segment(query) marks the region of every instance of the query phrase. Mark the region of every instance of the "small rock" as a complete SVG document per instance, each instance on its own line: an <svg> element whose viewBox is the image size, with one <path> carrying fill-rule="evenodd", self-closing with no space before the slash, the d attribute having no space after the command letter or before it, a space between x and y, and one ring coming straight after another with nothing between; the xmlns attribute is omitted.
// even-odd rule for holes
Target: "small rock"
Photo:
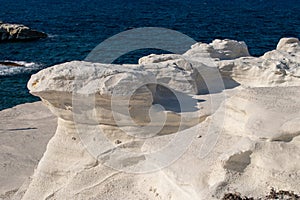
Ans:
<svg viewBox="0 0 300 200"><path fill-rule="evenodd" d="M0 42L15 41L22 41L35 40L48 37L46 33L37 31L30 28L21 24L10 24L1 22L0 25Z"/></svg>
<svg viewBox="0 0 300 200"><path fill-rule="evenodd" d="M2 61L4 62L0 62L0 66L1 65L12 67L23 67L25 66L14 62L6 61Z"/></svg>

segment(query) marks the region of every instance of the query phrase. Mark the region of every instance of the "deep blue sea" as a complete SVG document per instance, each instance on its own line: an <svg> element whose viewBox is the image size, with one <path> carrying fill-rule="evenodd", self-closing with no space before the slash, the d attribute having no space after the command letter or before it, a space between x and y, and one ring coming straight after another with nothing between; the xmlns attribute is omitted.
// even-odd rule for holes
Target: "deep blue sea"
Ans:
<svg viewBox="0 0 300 200"><path fill-rule="evenodd" d="M191 37L197 41L208 42L217 38L222 39L226 38L246 41L252 55L261 55L265 52L274 49L279 39L283 37L300 37L300 0L273 1L269 0L173 0L63 0L0 0L0 20L9 23L20 23L49 34L49 38L31 42L7 43L0 44L0 61L19 61L27 63L27 69L9 69L0 67L0 110L14 106L22 103L35 101L39 99L29 94L26 86L31 74L42 68L48 67L55 64L73 60L83 60L93 48L107 38L130 28L145 27L163 27L179 31ZM140 56L151 53L160 53L156 50L148 49L146 50L133 52L118 59L117 63L136 63Z"/></svg>

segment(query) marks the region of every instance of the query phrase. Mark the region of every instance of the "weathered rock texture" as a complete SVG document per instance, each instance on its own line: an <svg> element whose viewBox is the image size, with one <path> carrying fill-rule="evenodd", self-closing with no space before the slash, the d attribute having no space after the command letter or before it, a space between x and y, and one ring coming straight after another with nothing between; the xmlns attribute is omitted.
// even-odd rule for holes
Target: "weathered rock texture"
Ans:
<svg viewBox="0 0 300 200"><path fill-rule="evenodd" d="M54 135L57 125L57 118L40 102L35 102L16 106L16 107L0 111L0 164L0 199L10 199L9 196L13 195L32 174L36 166L42 157L49 139Z"/></svg>
<svg viewBox="0 0 300 200"><path fill-rule="evenodd" d="M28 84L31 93L41 98L45 104L58 118L58 128L28 185L24 185L14 197L26 200L45 199L144 199L198 200L203 199L220 199L227 191L238 191L250 196L261 196L272 187L300 192L300 136L300 111L298 72L300 62L296 59L300 56L299 41L294 38L287 38L280 41L276 50L269 52L258 58L250 57L245 43L231 40L216 40L210 44L196 44L189 51L182 55L151 55L140 59L139 65L109 65L75 61L48 68L32 76ZM204 87L212 94L196 95Z"/></svg>
<svg viewBox="0 0 300 200"><path fill-rule="evenodd" d="M212 58L216 58L222 60L230 60L242 57L245 57L250 56L248 49L245 43L240 41L230 40L226 39L224 40L220 40L218 39L213 41L213 42L209 44L201 43L197 43L192 46L191 49L184 54L185 55L195 56L196 55L199 57L205 57L207 56Z"/></svg>
<svg viewBox="0 0 300 200"><path fill-rule="evenodd" d="M47 34L42 32L37 31L29 28L29 27L19 24L11 24L0 22L0 42L17 41L22 41L35 40L48 37L47 36Z"/></svg>
<svg viewBox="0 0 300 200"><path fill-rule="evenodd" d="M300 43L297 38L284 38L280 40L276 50L271 51L266 53L262 56L257 58L255 57L245 57L233 60L220 61L218 64L221 73L225 75L229 76L236 81L246 86L256 87L269 86L299 86L300 82L300 69L299 65L300 61L300 53L299 55Z"/></svg>

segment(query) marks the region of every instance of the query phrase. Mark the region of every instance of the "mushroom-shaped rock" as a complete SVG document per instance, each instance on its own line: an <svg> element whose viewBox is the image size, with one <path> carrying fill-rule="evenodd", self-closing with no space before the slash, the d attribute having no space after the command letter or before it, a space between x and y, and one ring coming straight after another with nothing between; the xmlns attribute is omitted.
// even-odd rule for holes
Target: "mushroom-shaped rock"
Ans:
<svg viewBox="0 0 300 200"><path fill-rule="evenodd" d="M199 117L195 108L196 104L187 104L194 109L194 115L188 116L188 110L182 117L180 111L174 110L176 105L170 105L171 109L164 109L158 105L153 105L153 91L149 89L147 83L155 83L155 74L149 70L145 70L142 66L126 66L75 61L44 69L31 77L28 86L32 94L40 97L46 105L58 118L58 126L55 135L49 143L46 151L25 194L23 199L35 199L39 198L46 199L52 191L56 191L63 187L68 187L66 179L76 179L76 174L91 167L102 177L97 181L105 179L105 173L111 174L112 170L107 170L97 168L98 162L102 162L106 165L119 169L135 167L146 159L142 149L144 141L148 138L174 133L192 127L205 119L205 117ZM184 95L184 98L192 99L187 103L194 102L191 96ZM174 99L170 99L168 103L172 104ZM61 185L59 180L64 181ZM164 100L168 101L167 96ZM145 166L149 167L146 162Z"/></svg>
<svg viewBox="0 0 300 200"><path fill-rule="evenodd" d="M232 188L249 194L260 196L270 187L283 188L294 191L299 191L299 163L300 147L299 114L300 107L297 69L299 65L297 47L291 53L280 48L257 58L249 56L232 60L231 56L235 57L239 51L226 52L226 43L217 40L216 44L197 44L184 55L153 55L141 59L139 65L117 65L82 62L71 62L45 69L32 76L28 84L31 93L42 98L44 102L58 117L58 128L28 185L24 185L23 200L48 199L123 199L125 194L128 199L168 199L177 200L220 199L223 194ZM205 66L213 69L224 77L230 77L243 85L231 90L220 91L207 95L188 95L193 90L182 83L181 79L195 81L187 78L192 74L193 68L203 67L194 65L193 60L204 60L209 58L215 66ZM194 100L198 101L184 101L185 112L173 108L179 103L173 100L172 92L161 92L157 82L182 92L182 100ZM207 76L211 83L216 82L213 76ZM156 132L151 128L159 128L162 124L162 129ZM161 95L162 99L157 98L157 94ZM140 173L135 175L127 172ZM189 93L183 93L186 88ZM210 56L215 54L215 59Z"/></svg>
<svg viewBox="0 0 300 200"><path fill-rule="evenodd" d="M28 83L28 87L31 93L42 98L55 114L59 117L65 120L73 120L73 115L75 111L84 112L82 120L84 119L92 122L94 117L95 111L100 124L106 124L115 125L112 112L112 103L115 107L115 111L119 111L119 107L128 105L132 111L139 109L143 114L142 110L148 109L152 104L152 93L147 87L147 83L151 83L155 82L155 76L150 72L125 68L117 65L100 64L96 64L85 62L75 61L45 69L32 76ZM132 116L138 120L143 121L149 114L144 112L145 116ZM89 103L94 106L88 106Z"/></svg>

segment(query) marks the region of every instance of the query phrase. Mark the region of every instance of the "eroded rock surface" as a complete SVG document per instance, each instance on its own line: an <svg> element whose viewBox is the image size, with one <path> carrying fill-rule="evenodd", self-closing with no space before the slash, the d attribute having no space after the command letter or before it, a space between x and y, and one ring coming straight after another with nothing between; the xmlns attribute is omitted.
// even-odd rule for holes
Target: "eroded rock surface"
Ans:
<svg viewBox="0 0 300 200"><path fill-rule="evenodd" d="M221 73L225 75L229 76L236 81L245 86L256 87L279 86L299 86L300 82L299 76L300 50L300 44L298 38L282 38L277 45L277 49L266 53L260 57L244 57L233 60L219 61L218 64Z"/></svg>
<svg viewBox="0 0 300 200"><path fill-rule="evenodd" d="M208 44L204 43L197 43L192 46L190 50L187 51L184 55L192 56L205 57L209 56L207 57L215 58L221 60L230 60L242 57L245 57L250 56L247 46L244 42L240 41L226 39L224 40L215 39L212 43Z"/></svg>
<svg viewBox="0 0 300 200"><path fill-rule="evenodd" d="M299 66L299 41L294 38L280 40L276 50L267 53L259 58L251 57L244 43L230 40L216 40L210 44L196 44L189 51L182 55L152 55L141 58L138 65L110 65L75 61L48 68L32 76L28 84L31 93L39 97L58 118L58 128L28 185L24 185L16 194L16 198L31 199L123 199L159 199L184 200L219 199L229 191L239 191L248 196L261 196L272 187L299 192L300 188L299 175L300 163L299 88L297 75ZM210 89L211 94L197 94L205 82ZM230 87L225 87L228 80L238 83ZM222 79L223 89L218 82ZM177 109L178 105L184 108Z"/></svg>
<svg viewBox="0 0 300 200"><path fill-rule="evenodd" d="M57 125L57 118L40 102L36 102L34 103L30 103L19 105L13 108L0 111L0 164L0 199L10 199L9 196L11 196L22 186L23 182L27 181L34 171L34 169L42 157L49 139L54 135Z"/></svg>

